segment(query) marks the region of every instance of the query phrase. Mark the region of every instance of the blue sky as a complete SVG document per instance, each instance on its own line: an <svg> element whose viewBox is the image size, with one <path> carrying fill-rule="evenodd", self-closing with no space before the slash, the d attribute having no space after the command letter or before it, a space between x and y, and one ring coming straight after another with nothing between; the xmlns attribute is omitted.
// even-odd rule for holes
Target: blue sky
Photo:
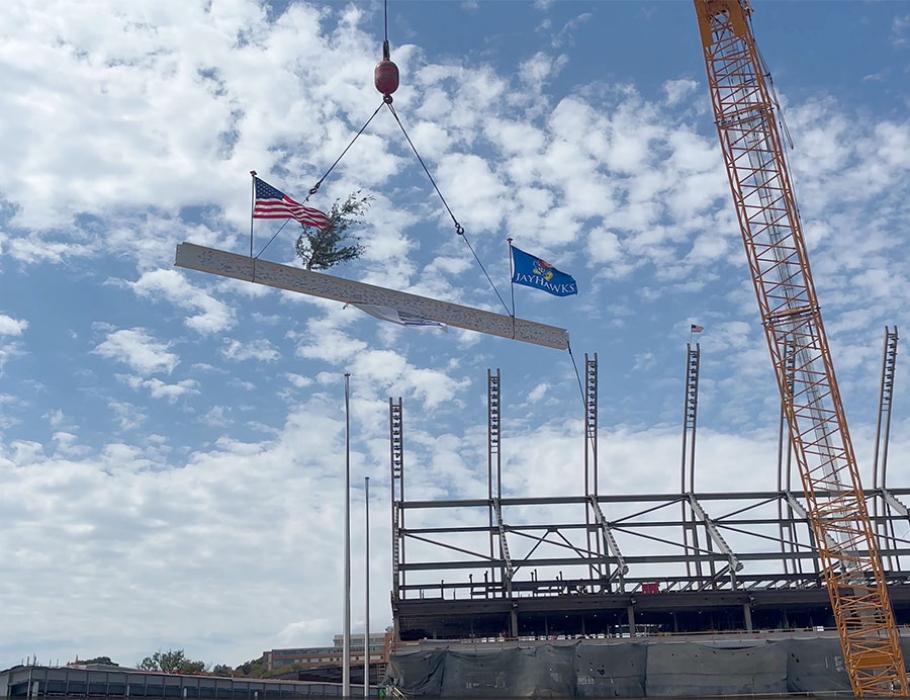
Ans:
<svg viewBox="0 0 910 700"><path fill-rule="evenodd" d="M0 582L0 667L36 652L44 660L106 653L127 664L159 648L177 646L211 662L238 663L274 646L323 643L341 627L337 590L343 426L342 373L354 373L355 481L372 476L377 522L387 523L387 397L405 396L411 493L427 497L483 494L485 368L503 367L507 493L579 493L582 473L579 396L567 355L463 332L401 329L335 304L177 270L172 266L175 243L186 240L240 252L248 249L249 169L299 199L380 101L371 84L383 28L379 3L99 2L97 13L63 0L40 6L15 1L0 19L0 62L8 85L0 97L4 174L0 195L0 545L7 566ZM394 103L497 284L507 293L506 237L577 277L580 295L560 300L526 288L516 289L519 316L568 327L576 353L598 352L601 360L602 472L613 491L669 491L676 489L683 353L690 322L704 325L698 488L772 487L777 399L711 119L694 15L688 3L537 2L391 2L390 37L403 82ZM883 325L907 326L910 139L910 6L905 3L756 3L754 26L795 142L791 160L817 283L861 467L868 474ZM336 274L495 310L497 303L386 113L381 114L311 203L324 208L358 187L376 198L362 232L367 256ZM373 628L388 624L388 532L375 532ZM890 474L905 485L910 436L900 364ZM294 234L287 230L269 249L270 260L292 263ZM256 242L265 243L275 227L259 222Z"/></svg>

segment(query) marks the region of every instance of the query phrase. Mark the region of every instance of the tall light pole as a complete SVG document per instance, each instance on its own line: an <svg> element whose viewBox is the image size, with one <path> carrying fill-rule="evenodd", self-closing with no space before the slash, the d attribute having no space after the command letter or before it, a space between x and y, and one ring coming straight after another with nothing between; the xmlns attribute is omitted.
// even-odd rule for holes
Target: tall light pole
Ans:
<svg viewBox="0 0 910 700"><path fill-rule="evenodd" d="M370 684L370 677L369 673L370 665L370 540L369 517L369 476L364 476L365 490L365 565L364 569L365 575L365 620L364 643L364 698L369 698Z"/></svg>
<svg viewBox="0 0 910 700"><path fill-rule="evenodd" d="M350 698L350 678L351 624L350 619L351 599L350 522L350 373L345 373L345 384L346 458L344 505L344 539L343 632L342 693L343 698Z"/></svg>

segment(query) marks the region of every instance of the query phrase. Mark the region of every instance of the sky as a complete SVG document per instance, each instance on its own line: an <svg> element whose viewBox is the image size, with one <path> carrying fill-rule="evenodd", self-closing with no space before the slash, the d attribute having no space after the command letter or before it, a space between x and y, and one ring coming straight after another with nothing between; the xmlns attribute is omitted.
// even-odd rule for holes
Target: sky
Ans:
<svg viewBox="0 0 910 700"><path fill-rule="evenodd" d="M508 495L582 494L582 412L572 363L566 353L461 331L401 328L334 303L173 267L175 244L188 241L241 253L250 245L250 171L301 200L382 100L371 84L382 41L381 3L136 0L11 0L0 17L0 135L0 484L0 668L35 654L42 662L105 655L127 665L158 649L179 648L207 662L237 664L273 647L326 644L340 629L344 435L343 373L351 372L355 632L363 626L363 476L372 479L371 629L389 625L388 397L404 397L409 497L468 498L485 494L486 370L503 370L504 492ZM599 355L601 475L611 492L673 492L677 489L684 356L690 323L703 325L697 489L774 488L778 400L712 121L694 12L686 2L392 2L388 22L393 57L402 72L394 106L498 288L508 294L507 238L576 277L580 294L562 299L520 286L515 291L518 316L567 328L576 354ZM884 325L908 326L910 185L910 3L755 3L754 27L794 141L790 159L819 296L862 473L869 480ZM374 198L360 232L367 253L332 274L496 311L499 304L389 115L382 111L309 203L324 209L358 189ZM898 363L889 479L900 487L910 478L910 402L902 356ZM293 227L286 228L263 256L295 265ZM256 222L257 250L276 232L275 222Z"/></svg>

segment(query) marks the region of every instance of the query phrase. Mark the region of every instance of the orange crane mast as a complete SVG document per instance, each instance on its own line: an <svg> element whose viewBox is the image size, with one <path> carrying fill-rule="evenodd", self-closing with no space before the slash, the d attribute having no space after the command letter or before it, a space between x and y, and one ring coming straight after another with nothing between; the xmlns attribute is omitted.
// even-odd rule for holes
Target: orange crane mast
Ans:
<svg viewBox="0 0 910 700"><path fill-rule="evenodd" d="M878 547L863 492L809 264L799 214L775 116L774 103L750 24L751 8L746 0L694 0L717 128L762 320L785 411L825 582L840 637L845 663L855 696L907 696L908 682Z"/></svg>

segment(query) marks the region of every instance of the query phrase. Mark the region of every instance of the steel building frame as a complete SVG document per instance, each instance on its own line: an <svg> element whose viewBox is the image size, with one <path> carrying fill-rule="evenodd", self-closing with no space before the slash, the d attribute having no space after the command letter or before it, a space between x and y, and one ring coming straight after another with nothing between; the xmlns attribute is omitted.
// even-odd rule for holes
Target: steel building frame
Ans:
<svg viewBox="0 0 910 700"><path fill-rule="evenodd" d="M779 431L776 489L764 491L698 491L694 480L700 347L686 348L681 475L679 493L601 494L598 467L598 355L585 356L584 389L584 493L578 495L518 497L503 496L502 451L502 377L499 369L487 372L487 498L471 499L407 500L404 495L403 403L390 400L392 486L393 613L397 638L542 635L580 633L627 633L648 628L664 631L697 631L720 628L743 629L833 624L804 495L793 481L793 461L783 408ZM910 497L910 488L889 488L877 482L863 494L875 525L898 620L910 622L910 570L900 567L910 553L910 537L897 537L895 525L910 526L910 511L900 499ZM879 452L886 455L896 347L886 334L886 355L883 370L888 415L880 420Z"/></svg>

